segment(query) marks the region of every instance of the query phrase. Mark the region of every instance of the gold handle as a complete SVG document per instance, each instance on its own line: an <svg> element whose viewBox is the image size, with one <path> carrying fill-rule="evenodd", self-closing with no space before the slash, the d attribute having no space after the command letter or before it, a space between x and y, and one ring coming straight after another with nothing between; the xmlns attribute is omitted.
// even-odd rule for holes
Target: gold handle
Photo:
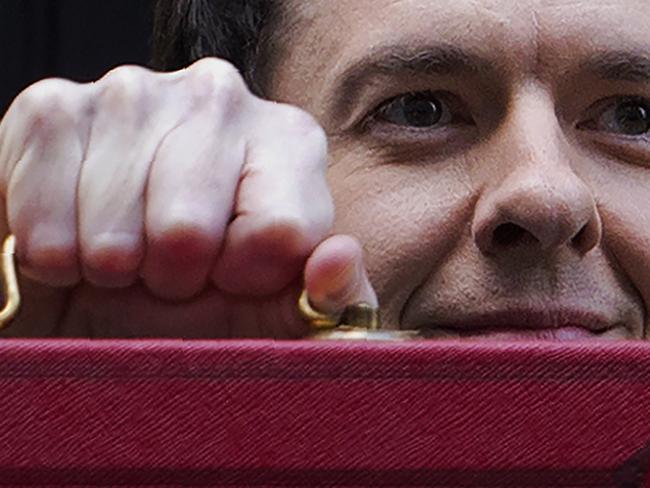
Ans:
<svg viewBox="0 0 650 488"><path fill-rule="evenodd" d="M2 251L2 262L1 267L5 304L0 313L0 329L4 329L17 313L20 305L20 295L15 266L15 235L8 235L3 242Z"/></svg>
<svg viewBox="0 0 650 488"><path fill-rule="evenodd" d="M346 307L342 314L334 315L325 314L314 309L310 304L306 290L303 290L299 299L298 307L301 314L310 324L313 330L310 338L320 340L342 340L401 341L418 339L422 338L418 331L408 330L392 330L382 329L379 310L366 303L359 303Z"/></svg>

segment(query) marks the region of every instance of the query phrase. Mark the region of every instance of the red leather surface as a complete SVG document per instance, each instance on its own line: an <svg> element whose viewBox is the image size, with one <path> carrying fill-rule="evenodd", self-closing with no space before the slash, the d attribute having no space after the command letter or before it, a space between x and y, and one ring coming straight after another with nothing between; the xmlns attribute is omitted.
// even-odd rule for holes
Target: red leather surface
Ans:
<svg viewBox="0 0 650 488"><path fill-rule="evenodd" d="M334 486L633 487L649 485L644 478L650 466L650 343L559 344L512 344L439 342L396 344L250 341L246 342L34 340L6 340L0 343L0 485L157 486Z"/></svg>

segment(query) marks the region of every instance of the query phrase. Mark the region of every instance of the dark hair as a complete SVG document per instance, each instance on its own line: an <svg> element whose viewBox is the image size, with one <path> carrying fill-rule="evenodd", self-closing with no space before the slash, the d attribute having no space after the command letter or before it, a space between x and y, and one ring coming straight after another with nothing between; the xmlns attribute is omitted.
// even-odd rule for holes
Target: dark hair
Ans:
<svg viewBox="0 0 650 488"><path fill-rule="evenodd" d="M268 33L268 26L274 23L277 13L274 5L277 0L157 0L155 5L152 68L165 71L180 69L203 57L215 56L229 61L240 71L251 89L258 94L263 91L262 66L268 64L271 53L269 47L271 37Z"/></svg>

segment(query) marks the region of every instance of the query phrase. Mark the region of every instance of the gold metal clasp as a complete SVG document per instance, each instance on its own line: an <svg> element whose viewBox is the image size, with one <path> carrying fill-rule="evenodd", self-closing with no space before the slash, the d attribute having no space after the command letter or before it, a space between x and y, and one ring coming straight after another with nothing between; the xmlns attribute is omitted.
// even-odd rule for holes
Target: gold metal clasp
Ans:
<svg viewBox="0 0 650 488"><path fill-rule="evenodd" d="M311 325L314 331L308 338L320 340L342 340L399 341L420 339L421 337L417 331L397 330L382 329L379 310L366 303L359 303L346 307L341 315L328 315L314 309L310 303L305 289L299 299L299 309L302 315Z"/></svg>
<svg viewBox="0 0 650 488"><path fill-rule="evenodd" d="M2 261L1 266L3 286L3 292L5 301L5 305L0 311L0 329L5 328L18 312L20 305L20 295L15 266L15 244L16 240L14 235L8 235L3 242L2 251Z"/></svg>

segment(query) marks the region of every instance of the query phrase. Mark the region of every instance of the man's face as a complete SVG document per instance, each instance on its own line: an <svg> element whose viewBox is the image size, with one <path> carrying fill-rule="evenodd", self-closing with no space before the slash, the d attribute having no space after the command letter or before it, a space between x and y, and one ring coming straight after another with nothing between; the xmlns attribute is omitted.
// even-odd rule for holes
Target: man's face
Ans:
<svg viewBox="0 0 650 488"><path fill-rule="evenodd" d="M272 81L272 98L299 105L316 116L330 136L330 179L337 207L337 232L355 234L366 246L368 267L388 326L430 329L434 335L532 338L643 337L650 297L650 11L646 0L314 0L296 3L292 14L296 23Z"/></svg>

